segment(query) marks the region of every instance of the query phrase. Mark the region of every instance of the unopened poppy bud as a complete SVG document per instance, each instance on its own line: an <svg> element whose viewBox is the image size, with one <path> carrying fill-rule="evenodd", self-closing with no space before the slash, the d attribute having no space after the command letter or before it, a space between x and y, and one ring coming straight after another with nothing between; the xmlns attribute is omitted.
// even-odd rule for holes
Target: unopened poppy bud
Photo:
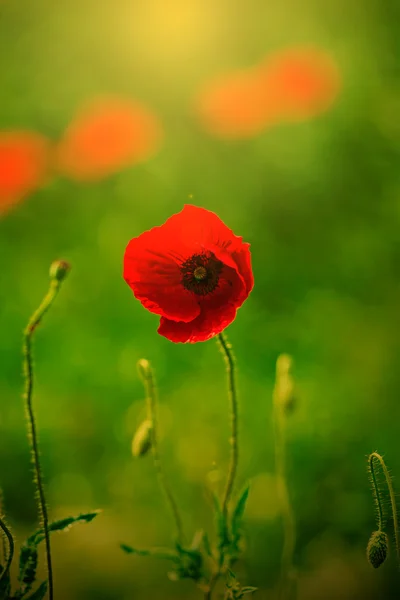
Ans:
<svg viewBox="0 0 400 600"><path fill-rule="evenodd" d="M374 531L371 536L367 546L367 558L372 567L377 568L381 566L386 559L388 550L388 537L386 533L382 531Z"/></svg>
<svg viewBox="0 0 400 600"><path fill-rule="evenodd" d="M151 448L152 442L152 421L148 420L143 421L136 431L132 441L132 455L136 458L141 456L145 456Z"/></svg>
<svg viewBox="0 0 400 600"><path fill-rule="evenodd" d="M151 373L151 367L149 361L145 359L140 359L137 363L138 372L142 379L144 379L148 378Z"/></svg>
<svg viewBox="0 0 400 600"><path fill-rule="evenodd" d="M60 282L64 280L68 274L71 268L69 263L63 260L58 260L51 263L49 275L52 280L56 280Z"/></svg>

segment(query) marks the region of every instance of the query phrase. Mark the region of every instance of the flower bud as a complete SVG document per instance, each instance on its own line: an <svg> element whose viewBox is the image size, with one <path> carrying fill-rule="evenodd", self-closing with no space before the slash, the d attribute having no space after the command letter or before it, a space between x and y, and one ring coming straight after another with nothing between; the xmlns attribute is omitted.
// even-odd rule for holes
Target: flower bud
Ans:
<svg viewBox="0 0 400 600"><path fill-rule="evenodd" d="M152 423L149 419L143 421L136 431L132 441L132 455L136 458L141 456L145 456L151 448L152 442Z"/></svg>
<svg viewBox="0 0 400 600"><path fill-rule="evenodd" d="M51 279L61 282L65 279L71 267L69 263L63 260L58 260L51 263L50 270L49 274Z"/></svg>
<svg viewBox="0 0 400 600"><path fill-rule="evenodd" d="M371 536L367 546L367 559L373 568L377 568L381 566L386 559L388 550L388 537L386 533L382 531L374 531Z"/></svg>
<svg viewBox="0 0 400 600"><path fill-rule="evenodd" d="M141 359L137 362L137 366L140 377L144 380L148 378L151 373L151 369L150 362L145 359Z"/></svg>

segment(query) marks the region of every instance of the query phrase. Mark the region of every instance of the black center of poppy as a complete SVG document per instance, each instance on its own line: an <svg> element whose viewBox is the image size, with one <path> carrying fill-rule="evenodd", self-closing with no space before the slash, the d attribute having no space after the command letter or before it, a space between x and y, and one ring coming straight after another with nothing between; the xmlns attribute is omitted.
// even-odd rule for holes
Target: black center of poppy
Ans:
<svg viewBox="0 0 400 600"><path fill-rule="evenodd" d="M214 291L218 285L220 275L223 265L221 261L217 260L214 254L210 253L194 254L182 264L181 269L183 286L188 290L196 294L204 296Z"/></svg>

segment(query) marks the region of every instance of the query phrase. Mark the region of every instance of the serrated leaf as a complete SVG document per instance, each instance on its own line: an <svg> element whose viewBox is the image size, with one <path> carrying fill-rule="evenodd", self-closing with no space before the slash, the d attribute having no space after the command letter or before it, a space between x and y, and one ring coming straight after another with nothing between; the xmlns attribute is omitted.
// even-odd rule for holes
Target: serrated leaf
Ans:
<svg viewBox="0 0 400 600"><path fill-rule="evenodd" d="M25 600L42 600L45 598L47 591L47 581L43 581L40 585L38 589Z"/></svg>
<svg viewBox="0 0 400 600"><path fill-rule="evenodd" d="M224 548L229 542L228 533L228 528L226 518L223 513L219 500L215 493L212 494L215 513L216 526L218 539L219 541L218 545L220 549Z"/></svg>
<svg viewBox="0 0 400 600"><path fill-rule="evenodd" d="M248 484L243 490L239 497L239 498L235 507L232 514L232 518L231 522L232 528L232 532L235 537L240 528L246 505L249 493L250 487Z"/></svg>
<svg viewBox="0 0 400 600"><path fill-rule="evenodd" d="M53 522L49 524L48 528L49 532L62 531L68 530L72 525L79 523L88 523L92 521L101 511L97 510L89 513L84 513L74 517L67 517ZM27 545L37 545L45 539L44 529L42 528L33 533L27 540Z"/></svg>
<svg viewBox="0 0 400 600"><path fill-rule="evenodd" d="M36 545L30 545L24 544L21 548L20 552L19 569L18 580L21 585L21 587L17 594L18 599L22 597L31 590L33 584L36 578L36 573L38 562L38 553Z"/></svg>
<svg viewBox="0 0 400 600"><path fill-rule="evenodd" d="M5 570L3 570L0 576L0 600L8 600L10 595L11 590L10 581L10 576L9 569Z"/></svg>
<svg viewBox="0 0 400 600"><path fill-rule="evenodd" d="M212 552L210 543L209 538L207 532L203 532L203 536L202 543L205 553L210 557L212 557Z"/></svg>
<svg viewBox="0 0 400 600"><path fill-rule="evenodd" d="M120 547L125 553L130 554L134 554L138 556L147 557L154 557L162 559L177 561L179 560L177 554L173 551L167 548L166 549L160 548L141 549L137 549L133 547L126 544L121 543Z"/></svg>

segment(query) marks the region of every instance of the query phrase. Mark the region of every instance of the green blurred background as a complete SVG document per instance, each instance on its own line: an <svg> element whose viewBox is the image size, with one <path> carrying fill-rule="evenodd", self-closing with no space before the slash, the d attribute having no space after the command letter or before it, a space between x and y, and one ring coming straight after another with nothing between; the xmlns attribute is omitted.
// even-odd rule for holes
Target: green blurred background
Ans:
<svg viewBox="0 0 400 600"><path fill-rule="evenodd" d="M53 537L56 598L93 600L195 599L202 596L190 583L170 583L165 563L123 555L117 545L122 541L140 547L169 544L174 530L149 459L132 460L130 439L145 413L142 388L134 365L141 356L151 360L158 378L163 456L189 532L213 523L205 489L222 487L229 454L229 428L224 366L215 342L176 346L156 334L158 319L136 302L121 276L123 251L129 239L162 222L189 201L214 211L238 234L251 243L255 281L254 291L227 332L237 356L241 411L239 486L249 479L252 487L246 516L247 550L237 570L241 582L261 588L256 598L275 599L282 543L282 531L274 475L271 399L276 358L281 351L293 354L300 401L288 427L288 472L298 531L295 561L299 571L298 600L397 598L400 583L394 557L375 573L365 561L365 547L375 522L366 469L366 455L374 449L384 453L394 476L400 477L399 430L400 171L399 164L400 125L399 8L395 1L361 0L331 2L282 0L278 3L228 0L113 0L1 0L0 5L0 128L33 128L54 139L60 138L78 105L96 94L111 93L141 99L159 115L165 129L165 145L153 159L97 183L79 184L58 177L0 219L0 360L0 436L1 478L8 518L19 541L36 525L36 514L22 397L21 337L23 328L48 287L48 268L54 258L66 258L73 266L69 279L35 339L36 388L35 397L48 499L53 518L96 508L105 510L95 522ZM203 131L189 110L192 93L208 78L226 70L250 66L277 49L306 42L322 47L334 57L342 73L343 91L331 111L306 123L277 126L251 140L230 142L214 139Z"/></svg>

